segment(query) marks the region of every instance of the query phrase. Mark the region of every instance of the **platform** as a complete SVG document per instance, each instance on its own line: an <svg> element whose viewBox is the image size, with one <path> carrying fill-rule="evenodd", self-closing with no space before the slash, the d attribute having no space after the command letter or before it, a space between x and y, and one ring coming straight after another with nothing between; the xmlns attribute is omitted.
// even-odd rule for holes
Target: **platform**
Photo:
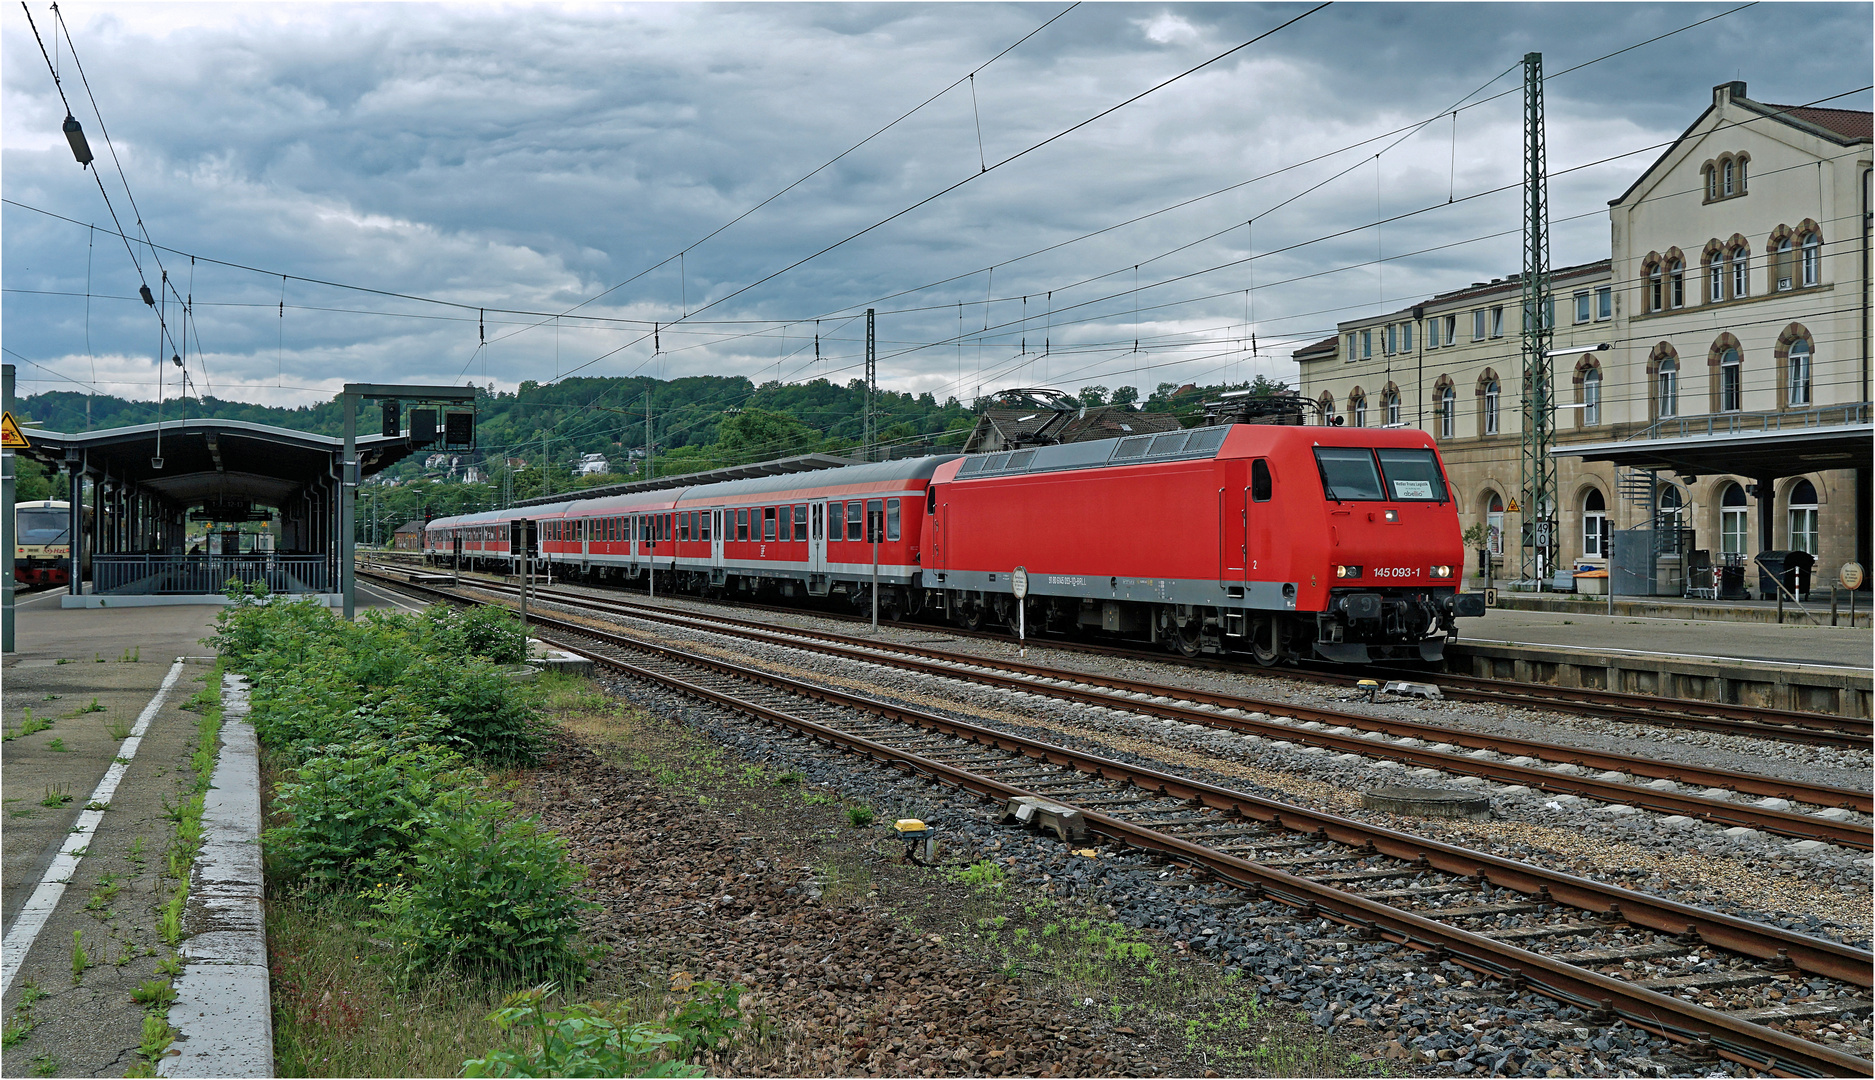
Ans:
<svg viewBox="0 0 1875 1080"><path fill-rule="evenodd" d="M1875 632L1868 627L1759 623L1632 615L1607 616L1603 611L1533 611L1498 608L1460 625L1461 641L1447 648L1445 668L1454 673L1566 686L1576 686L1861 717L1871 715L1872 654Z"/></svg>

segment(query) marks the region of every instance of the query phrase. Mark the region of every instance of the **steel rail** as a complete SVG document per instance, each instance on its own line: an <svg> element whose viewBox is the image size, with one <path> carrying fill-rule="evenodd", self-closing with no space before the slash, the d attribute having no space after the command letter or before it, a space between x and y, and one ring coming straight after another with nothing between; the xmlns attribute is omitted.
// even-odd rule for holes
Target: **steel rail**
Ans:
<svg viewBox="0 0 1875 1080"><path fill-rule="evenodd" d="M1023 663L795 628L779 628L716 615L699 615L616 601L608 603L574 593L543 589L540 600L723 634L713 623L731 625L739 635L794 647L811 640L817 650L864 662L887 663L909 670L1228 730L1243 731L1540 789L1858 848L1875 850L1875 827L1767 807L1741 805L1634 784L1557 773L1541 768L1481 759L1239 717L1150 700L1154 697L1182 697L1225 708L1286 714L1302 720L1555 761L1577 766L1639 775L1870 813L1875 805L1869 793L1609 753L1311 707L1084 674ZM1001 668L1039 678L1068 679L1125 693L1150 695L1148 700L1120 699L1108 694L977 670L959 670L954 665Z"/></svg>
<svg viewBox="0 0 1875 1080"><path fill-rule="evenodd" d="M1374 665L1361 670L1435 681L1453 698L1540 708L1565 708L1580 714L1628 722L1815 745L1868 749L1875 740L1875 720L1855 717L1577 687L1563 687L1433 671L1397 669ZM1148 657L1155 661L1210 670L1346 686L1353 672L1324 670L1309 665L1275 668L1213 656L1195 657L1051 637L1033 637L1032 643L1064 651L1128 658ZM790 608L744 601L686 599L721 606L860 622L864 617L815 609ZM1003 642L1012 640L1008 633L969 629L938 623L947 634Z"/></svg>
<svg viewBox="0 0 1875 1080"><path fill-rule="evenodd" d="M542 616L529 616L538 624L818 700L882 716L1178 798L1376 851L1577 907L1616 914L1630 923L1669 933L1696 934L1707 944L1773 961L1786 958L1804 970L1867 987L1873 956L1832 942L1784 932L1643 894L1216 787L854 695ZM1371 933L1492 977L1527 985L1564 1003L1600 1011L1605 1024L1616 1018L1674 1041L1702 1046L1749 1067L1788 1076L1868 1075L1870 1062L1794 1036L1445 924L1093 810L1083 810L1089 828L1130 846L1153 850L1261 896ZM1032 794L1022 788L561 640L558 645L617 670L806 734L817 741L977 793L1003 798Z"/></svg>
<svg viewBox="0 0 1875 1080"><path fill-rule="evenodd" d="M1547 890L1552 900L1593 912L1615 913L1635 924L1670 934L1697 930L1709 944L1769 961L1786 957L1800 969L1864 987L1875 981L1875 955L1827 940L1786 931L1642 893L1419 837L1322 811L1308 809L1014 735L875 698L870 698L529 610L530 623L780 689L794 695L867 712L1031 756L1168 795L1354 845L1372 843L1377 851L1474 879L1485 873L1494 884L1534 894ZM479 603L444 590L399 583L399 587L448 599ZM611 664L624 663L560 641L570 651Z"/></svg>

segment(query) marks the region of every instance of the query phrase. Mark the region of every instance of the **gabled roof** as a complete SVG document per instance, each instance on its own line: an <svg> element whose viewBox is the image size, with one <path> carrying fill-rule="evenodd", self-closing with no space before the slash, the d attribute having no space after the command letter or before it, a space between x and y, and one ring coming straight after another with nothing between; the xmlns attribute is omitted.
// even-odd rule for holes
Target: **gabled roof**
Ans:
<svg viewBox="0 0 1875 1080"><path fill-rule="evenodd" d="M1746 84L1740 80L1714 86L1713 101L1657 159L1638 174L1631 185L1618 197L1609 201L1610 207L1621 204L1706 121L1719 106L1720 92L1724 91L1729 102L1747 110L1843 145L1871 141L1871 112L1833 109L1810 106L1784 106L1756 102L1746 97Z"/></svg>
<svg viewBox="0 0 1875 1080"><path fill-rule="evenodd" d="M1332 335L1320 341L1296 350L1292 352L1292 358L1300 362L1306 358L1310 358L1319 353L1329 355L1333 355L1338 348L1339 335Z"/></svg>
<svg viewBox="0 0 1875 1080"><path fill-rule="evenodd" d="M424 530L424 523L422 520L414 519L407 522L394 531L393 535L414 534L421 534Z"/></svg>

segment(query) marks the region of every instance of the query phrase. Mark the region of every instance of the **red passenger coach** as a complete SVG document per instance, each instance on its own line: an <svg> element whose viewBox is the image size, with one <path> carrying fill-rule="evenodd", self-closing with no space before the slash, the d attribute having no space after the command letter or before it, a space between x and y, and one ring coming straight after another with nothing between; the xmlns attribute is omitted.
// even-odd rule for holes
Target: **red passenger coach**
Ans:
<svg viewBox="0 0 1875 1080"><path fill-rule="evenodd" d="M1158 642L1185 655L1243 649L1265 664L1311 656L1346 662L1396 654L1437 659L1455 634L1455 615L1483 614L1482 598L1456 592L1463 555L1457 520L1438 455L1422 431L1237 424L976 456L944 466L932 478L924 576L953 620L965 626L1015 622L1011 571L1021 565L1028 574L1027 625L1048 631L1088 630Z"/></svg>

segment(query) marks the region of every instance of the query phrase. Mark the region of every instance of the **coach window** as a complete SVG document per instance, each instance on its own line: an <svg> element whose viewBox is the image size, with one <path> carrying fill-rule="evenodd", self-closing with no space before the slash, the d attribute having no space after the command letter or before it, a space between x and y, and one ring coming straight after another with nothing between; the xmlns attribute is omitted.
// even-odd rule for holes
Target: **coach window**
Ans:
<svg viewBox="0 0 1875 1080"><path fill-rule="evenodd" d="M709 511L703 511L698 514L699 522L699 539L707 541L711 539L711 528L713 512Z"/></svg>
<svg viewBox="0 0 1875 1080"><path fill-rule="evenodd" d="M763 516L762 539L766 541L772 541L776 539L777 533L777 512L775 508L771 507L763 509Z"/></svg>
<svg viewBox="0 0 1875 1080"><path fill-rule="evenodd" d="M781 506L779 510L778 540L785 542L791 540L793 533L793 506Z"/></svg>
<svg viewBox="0 0 1875 1080"><path fill-rule="evenodd" d="M816 503L812 505L810 539L819 540L822 535L824 513L826 504Z"/></svg>
<svg viewBox="0 0 1875 1080"><path fill-rule="evenodd" d="M847 503L847 540L856 541L864 539L864 504L858 500Z"/></svg>
<svg viewBox="0 0 1875 1080"><path fill-rule="evenodd" d="M1270 471L1266 459L1253 460L1251 490L1253 502L1267 502L1272 498L1273 488Z"/></svg>
<svg viewBox="0 0 1875 1080"><path fill-rule="evenodd" d="M901 503L899 499L895 498L886 501L886 518L885 525L887 541L898 541L901 537Z"/></svg>
<svg viewBox="0 0 1875 1080"><path fill-rule="evenodd" d="M749 512L747 508L736 510L737 520L736 540L741 541L749 540Z"/></svg>
<svg viewBox="0 0 1875 1080"><path fill-rule="evenodd" d="M806 541L808 537L808 507L803 504L798 504L793 507L793 527L792 536L795 541Z"/></svg>
<svg viewBox="0 0 1875 1080"><path fill-rule="evenodd" d="M862 538L871 541L875 539L883 529L883 500L867 500L865 528Z"/></svg>

